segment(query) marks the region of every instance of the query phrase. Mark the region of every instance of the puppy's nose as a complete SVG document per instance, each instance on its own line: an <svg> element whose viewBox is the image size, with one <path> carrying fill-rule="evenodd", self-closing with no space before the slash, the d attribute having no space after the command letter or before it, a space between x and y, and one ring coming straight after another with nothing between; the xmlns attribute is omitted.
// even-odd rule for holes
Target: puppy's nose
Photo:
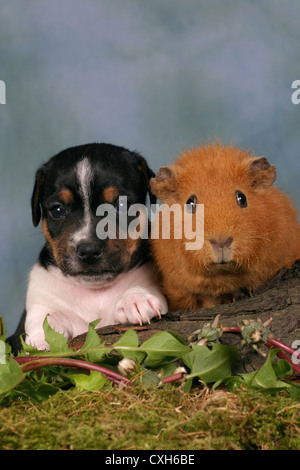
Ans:
<svg viewBox="0 0 300 470"><path fill-rule="evenodd" d="M83 261L95 261L101 257L102 251L101 247L97 244L96 243L84 242L80 242L82 243L78 244L76 249L78 257Z"/></svg>

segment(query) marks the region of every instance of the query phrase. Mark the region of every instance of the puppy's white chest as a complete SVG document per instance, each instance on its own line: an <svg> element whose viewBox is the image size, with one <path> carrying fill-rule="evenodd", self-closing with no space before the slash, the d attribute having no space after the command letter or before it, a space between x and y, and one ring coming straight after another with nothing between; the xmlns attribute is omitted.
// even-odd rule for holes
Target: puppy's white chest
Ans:
<svg viewBox="0 0 300 470"><path fill-rule="evenodd" d="M32 342L40 349L46 348L42 325L47 314L50 326L67 337L71 338L87 331L89 322L100 319L99 326L104 326L119 323L134 323L141 324L149 321L154 317L158 317L167 312L167 304L156 283L152 266L148 263L140 267L123 274L115 281L98 288L89 288L77 285L69 278L63 275L58 268L52 267L46 270L37 263L31 271L26 302L26 309L27 313L25 326L25 330L28 336L28 342Z"/></svg>

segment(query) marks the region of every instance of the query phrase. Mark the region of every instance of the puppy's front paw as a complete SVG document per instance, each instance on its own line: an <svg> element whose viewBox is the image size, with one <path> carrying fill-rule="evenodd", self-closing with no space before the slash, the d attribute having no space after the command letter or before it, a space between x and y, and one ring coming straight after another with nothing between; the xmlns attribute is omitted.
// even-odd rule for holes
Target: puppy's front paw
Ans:
<svg viewBox="0 0 300 470"><path fill-rule="evenodd" d="M137 324L150 323L150 320L155 317L160 318L161 316L161 303L158 298L141 289L136 289L128 292L116 303L114 313L114 319L115 323L130 323Z"/></svg>
<svg viewBox="0 0 300 470"><path fill-rule="evenodd" d="M26 343L30 345L36 349L42 351L49 351L49 346L44 337L39 337L41 338L35 337L36 338L27 337L26 339Z"/></svg>

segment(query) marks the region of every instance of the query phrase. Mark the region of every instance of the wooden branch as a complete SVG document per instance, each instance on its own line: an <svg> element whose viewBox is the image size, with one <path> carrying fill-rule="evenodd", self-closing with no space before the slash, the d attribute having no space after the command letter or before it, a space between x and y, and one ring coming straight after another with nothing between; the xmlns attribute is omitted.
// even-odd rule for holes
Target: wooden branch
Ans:
<svg viewBox="0 0 300 470"><path fill-rule="evenodd" d="M193 311L182 311L170 312L163 316L161 320L153 320L150 325L146 325L141 327L132 325L120 325L104 327L97 330L99 337L109 345L114 343L127 329L132 328L136 330L141 344L155 333L162 330L173 332L179 335L188 342L189 337L206 323L211 323L217 314L221 314L221 323L225 326L233 326L240 325L244 319L253 320L261 319L263 322L272 317L273 319L268 329L272 335L291 347L294 340L300 340L300 259L289 270L283 269L263 286L256 290L251 297L245 294L233 303L217 306L213 308L203 308ZM226 333L221 338L221 342L227 344L234 344L239 347L240 353L238 364L233 372L238 373L250 372L260 367L265 359L250 347L240 347L240 337L233 333ZM85 334L71 340L71 346L77 349L81 347L85 339Z"/></svg>

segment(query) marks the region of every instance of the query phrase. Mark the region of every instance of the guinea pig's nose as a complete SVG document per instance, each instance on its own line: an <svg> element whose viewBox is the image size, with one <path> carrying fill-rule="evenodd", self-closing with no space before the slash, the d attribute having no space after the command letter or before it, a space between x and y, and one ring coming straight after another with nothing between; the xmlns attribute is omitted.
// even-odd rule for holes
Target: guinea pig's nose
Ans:
<svg viewBox="0 0 300 470"><path fill-rule="evenodd" d="M102 249L100 248L98 244L94 243L86 242L81 242L81 243L77 245L76 250L78 256L81 260L86 261L94 261L100 258L102 253Z"/></svg>
<svg viewBox="0 0 300 470"><path fill-rule="evenodd" d="M229 238L221 238L217 240L213 239L211 239L209 240L211 244L214 249L222 249L226 247L230 247L233 241L233 238L231 237L227 237Z"/></svg>

